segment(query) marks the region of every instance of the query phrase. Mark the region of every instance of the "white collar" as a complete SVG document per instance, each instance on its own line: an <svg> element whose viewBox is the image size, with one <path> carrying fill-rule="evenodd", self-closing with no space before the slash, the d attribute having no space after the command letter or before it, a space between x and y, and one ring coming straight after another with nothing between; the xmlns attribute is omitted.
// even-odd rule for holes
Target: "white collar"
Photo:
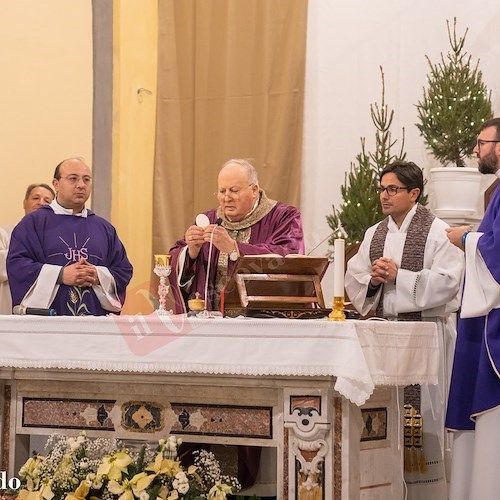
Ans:
<svg viewBox="0 0 500 500"><path fill-rule="evenodd" d="M50 204L50 206L56 215L72 215L80 217L85 217L85 219L88 215L88 211L86 207L84 207L82 211L79 213L73 213L73 211L74 210L65 208L58 203L56 199L54 199Z"/></svg>
<svg viewBox="0 0 500 500"><path fill-rule="evenodd" d="M418 203L417 202L407 214L400 227L398 227L392 216L389 217L389 221L388 228L393 232L397 232L406 233L411 222L415 214L417 209Z"/></svg>

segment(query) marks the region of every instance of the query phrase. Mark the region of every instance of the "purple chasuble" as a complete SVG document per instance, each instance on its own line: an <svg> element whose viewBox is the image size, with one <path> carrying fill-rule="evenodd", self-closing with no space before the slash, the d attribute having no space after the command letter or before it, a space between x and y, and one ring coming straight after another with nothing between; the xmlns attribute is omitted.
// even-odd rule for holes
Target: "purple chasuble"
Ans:
<svg viewBox="0 0 500 500"><path fill-rule="evenodd" d="M83 258L93 265L107 268L115 280L120 302L124 303L126 287L132 276L132 266L127 257L125 250L112 225L89 210L87 217L55 214L49 205L41 208L25 216L13 230L7 260L7 268L13 304L18 305L36 280L44 264L50 264L58 266L66 266L74 263ZM55 309L58 315L105 315L110 312L103 309L92 287L81 287L61 284L50 307Z"/></svg>
<svg viewBox="0 0 500 500"><path fill-rule="evenodd" d="M457 326L457 337L446 421L446 428L460 430L471 430L475 428L473 418L479 414L500 405L500 309L496 308L490 311L487 316L472 318L459 318ZM493 278L500 284L500 203L500 191L497 187L478 230L483 233L478 242L478 249Z"/></svg>
<svg viewBox="0 0 500 500"><path fill-rule="evenodd" d="M304 246L302 224L299 211L294 207L281 203L276 203L270 211L255 223L241 232L249 232L248 242L237 241L240 255L254 255L274 253L284 256L293 253L304 253ZM177 241L169 252L172 257L172 271L169 277L171 294L174 304L168 305L178 313L184 313L187 309L187 300L195 296L195 292L199 292L201 298L205 298L206 271L209 251L209 243L204 244L194 264L194 278L189 294L184 292L178 285L178 276L183 272L179 267L179 255L183 248L187 245L184 239ZM261 449L258 447L238 446L238 479L244 488L254 484L259 467ZM221 254L214 245L212 250L208 291L207 309L211 310L215 309L214 302L217 274L217 268ZM218 219L217 208L205 212L212 224ZM229 278L235 267L235 262L228 260L227 277ZM229 234L235 233L229 228ZM225 228L226 220L222 224Z"/></svg>
<svg viewBox="0 0 500 500"><path fill-rule="evenodd" d="M278 254L283 256L294 253L304 254L304 246L302 224L300 214L295 207L278 202L267 215L254 224L250 226L250 235L248 243L237 241L240 255ZM172 298L176 303L169 305L178 313L186 312L187 300L195 296L195 292L199 292L201 299L205 296L206 273L209 249L209 243L204 244L195 262L195 273L193 283L189 294L185 294L178 285L178 275L183 271L178 269L178 257L182 249L187 245L183 238L177 241L169 252L172 256L172 272L169 278L171 287ZM220 253L213 245L211 260L208 290L209 301L207 309L214 310L213 300L215 287L217 267ZM205 212L212 224L217 220L217 208ZM230 277L236 263L229 260L227 277Z"/></svg>

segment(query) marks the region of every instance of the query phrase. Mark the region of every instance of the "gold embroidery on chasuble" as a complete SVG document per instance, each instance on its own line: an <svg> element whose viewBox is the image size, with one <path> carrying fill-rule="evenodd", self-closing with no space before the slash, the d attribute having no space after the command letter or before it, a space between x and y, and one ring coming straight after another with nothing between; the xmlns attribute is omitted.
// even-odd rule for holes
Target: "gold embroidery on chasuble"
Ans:
<svg viewBox="0 0 500 500"><path fill-rule="evenodd" d="M257 223L267 215L276 205L277 201L268 198L263 190L261 190L259 202L255 210L242 220L236 222L228 220L222 212L219 206L217 210L217 217L223 220L222 225L227 231L234 241L245 243L249 243L251 235L251 227ZM229 254L224 252L219 252L216 274L215 287L215 297L214 304L217 310L220 306L220 294L228 279L228 272Z"/></svg>
<svg viewBox="0 0 500 500"><path fill-rule="evenodd" d="M90 315L90 312L84 298L86 294L90 293L90 287L71 286L68 291L69 300L66 301L66 307L68 312L73 316L81 316Z"/></svg>

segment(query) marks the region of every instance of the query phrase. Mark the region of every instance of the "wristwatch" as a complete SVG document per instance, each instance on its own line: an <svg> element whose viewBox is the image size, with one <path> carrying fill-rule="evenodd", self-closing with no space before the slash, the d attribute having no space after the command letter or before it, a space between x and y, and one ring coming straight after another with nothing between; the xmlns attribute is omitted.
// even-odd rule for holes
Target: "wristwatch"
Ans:
<svg viewBox="0 0 500 500"><path fill-rule="evenodd" d="M235 247L231 253L229 255L229 259L234 262L237 261L238 257L239 257L239 253L238 253L236 241L234 243Z"/></svg>

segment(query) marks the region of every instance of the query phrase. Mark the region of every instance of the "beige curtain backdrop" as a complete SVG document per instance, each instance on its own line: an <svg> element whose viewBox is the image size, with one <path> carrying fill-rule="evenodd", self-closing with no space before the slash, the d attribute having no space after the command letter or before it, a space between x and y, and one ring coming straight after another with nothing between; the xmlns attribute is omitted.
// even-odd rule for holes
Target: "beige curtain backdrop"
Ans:
<svg viewBox="0 0 500 500"><path fill-rule="evenodd" d="M111 212L112 220L125 247L129 258L134 267L133 278L127 289L127 297L122 313L127 314L148 313L153 310L149 292L150 288L157 289L158 283L156 276L152 282L151 271L153 266L152 237L153 190L152 185L155 144L155 134L157 66L158 21L157 0L114 0L113 7L113 99L112 164L112 189Z"/></svg>
<svg viewBox="0 0 500 500"><path fill-rule="evenodd" d="M153 249L155 253L164 253L180 238L199 212L216 206L217 173L223 163L233 157L251 158L258 171L260 184L272 198L298 206L300 195L300 169L301 161L307 12L307 0L159 0L158 98L153 213Z"/></svg>

